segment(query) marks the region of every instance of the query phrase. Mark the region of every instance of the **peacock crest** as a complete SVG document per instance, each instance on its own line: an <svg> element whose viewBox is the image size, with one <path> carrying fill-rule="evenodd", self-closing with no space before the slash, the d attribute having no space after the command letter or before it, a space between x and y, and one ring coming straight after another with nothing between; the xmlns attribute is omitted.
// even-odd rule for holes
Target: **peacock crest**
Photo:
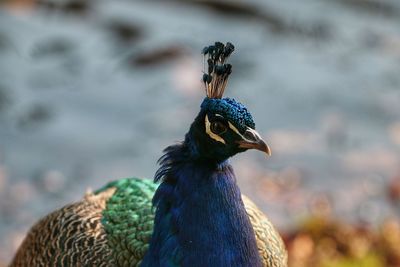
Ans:
<svg viewBox="0 0 400 267"><path fill-rule="evenodd" d="M210 98L221 99L227 84L229 76L232 71L232 64L225 63L234 50L234 45L228 41L225 46L222 42L215 42L214 45L207 46L203 49L202 53L204 56L204 69L203 80L207 97ZM207 71L205 67L207 61Z"/></svg>

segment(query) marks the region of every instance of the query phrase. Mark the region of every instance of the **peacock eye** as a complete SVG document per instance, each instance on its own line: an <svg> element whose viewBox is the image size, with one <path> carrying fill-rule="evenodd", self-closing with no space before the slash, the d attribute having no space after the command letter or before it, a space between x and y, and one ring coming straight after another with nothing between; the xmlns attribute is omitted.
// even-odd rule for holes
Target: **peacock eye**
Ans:
<svg viewBox="0 0 400 267"><path fill-rule="evenodd" d="M227 129L227 126L221 122L219 121L214 121L216 122L212 122L210 128L212 132L218 135L225 133Z"/></svg>

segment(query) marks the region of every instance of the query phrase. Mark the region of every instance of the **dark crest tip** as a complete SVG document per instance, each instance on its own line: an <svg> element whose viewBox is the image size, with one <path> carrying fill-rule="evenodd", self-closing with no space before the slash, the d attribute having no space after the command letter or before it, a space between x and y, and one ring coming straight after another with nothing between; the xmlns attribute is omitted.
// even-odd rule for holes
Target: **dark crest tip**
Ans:
<svg viewBox="0 0 400 267"><path fill-rule="evenodd" d="M207 46L203 48L202 53L203 55L207 55L209 52L209 47Z"/></svg>
<svg viewBox="0 0 400 267"><path fill-rule="evenodd" d="M207 46L203 48L202 53L205 57L205 61L207 62L207 66L204 72L202 79L205 85L206 93L209 98L222 98L227 82L228 78L232 71L232 66L229 64L225 64L227 58L231 55L235 48L233 44L228 41L225 45L221 42L215 42L213 45Z"/></svg>

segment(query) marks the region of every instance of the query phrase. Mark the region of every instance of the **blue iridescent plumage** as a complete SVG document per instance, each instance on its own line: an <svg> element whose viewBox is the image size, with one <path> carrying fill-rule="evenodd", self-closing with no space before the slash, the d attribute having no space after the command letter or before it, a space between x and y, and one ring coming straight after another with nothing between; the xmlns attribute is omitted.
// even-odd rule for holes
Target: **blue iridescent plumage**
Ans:
<svg viewBox="0 0 400 267"><path fill-rule="evenodd" d="M216 144L204 131L204 118L206 114L220 114L241 131L245 131L247 127L255 127L253 120L246 107L232 99L212 99L206 98L203 102L199 113L189 130L183 143L168 147L165 151L165 155L159 161L161 165L155 176L155 182L162 181L153 199L153 203L156 208L155 226L149 250L141 266L261 266L253 230L245 209L232 167L227 160L231 155L243 151L236 147L234 151L228 151L225 145Z"/></svg>
<svg viewBox="0 0 400 267"><path fill-rule="evenodd" d="M253 230L245 209L232 167L227 161L220 163L198 160L192 160L185 144L168 147L161 161L162 165L155 179L163 181L153 198L153 202L157 209L154 230L149 251L144 260L142 266L247 266L257 267L261 265Z"/></svg>
<svg viewBox="0 0 400 267"><path fill-rule="evenodd" d="M250 113L244 105L231 98L227 98L217 99L207 97L203 101L201 105L201 109L207 112L209 111L215 113L219 114L226 118L229 121L233 122L238 127L239 131L243 132L246 130L246 126L255 129L255 124L252 117Z"/></svg>

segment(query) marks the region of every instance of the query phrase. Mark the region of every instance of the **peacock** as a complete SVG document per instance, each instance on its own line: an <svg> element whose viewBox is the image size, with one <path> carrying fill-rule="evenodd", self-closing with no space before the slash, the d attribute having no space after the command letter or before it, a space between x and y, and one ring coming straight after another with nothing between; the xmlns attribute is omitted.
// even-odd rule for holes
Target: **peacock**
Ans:
<svg viewBox="0 0 400 267"><path fill-rule="evenodd" d="M244 105L231 98L223 98L223 94L233 67L226 61L234 50L234 46L230 43L217 42L204 48L202 52L206 68L202 78L205 88L206 96L200 105L200 111L191 125L182 142L167 147L159 161L159 168L154 175L154 181L136 178L127 178L113 181L96 191L86 193L80 201L66 206L49 214L34 225L28 233L18 250L10 266L131 266L154 267L160 266L219 267L257 267L261 266L276 267L287 267L287 253L281 237L268 219L249 198L241 194L229 158L238 153L251 149L259 150L270 155L270 149L257 132L252 116Z"/></svg>

